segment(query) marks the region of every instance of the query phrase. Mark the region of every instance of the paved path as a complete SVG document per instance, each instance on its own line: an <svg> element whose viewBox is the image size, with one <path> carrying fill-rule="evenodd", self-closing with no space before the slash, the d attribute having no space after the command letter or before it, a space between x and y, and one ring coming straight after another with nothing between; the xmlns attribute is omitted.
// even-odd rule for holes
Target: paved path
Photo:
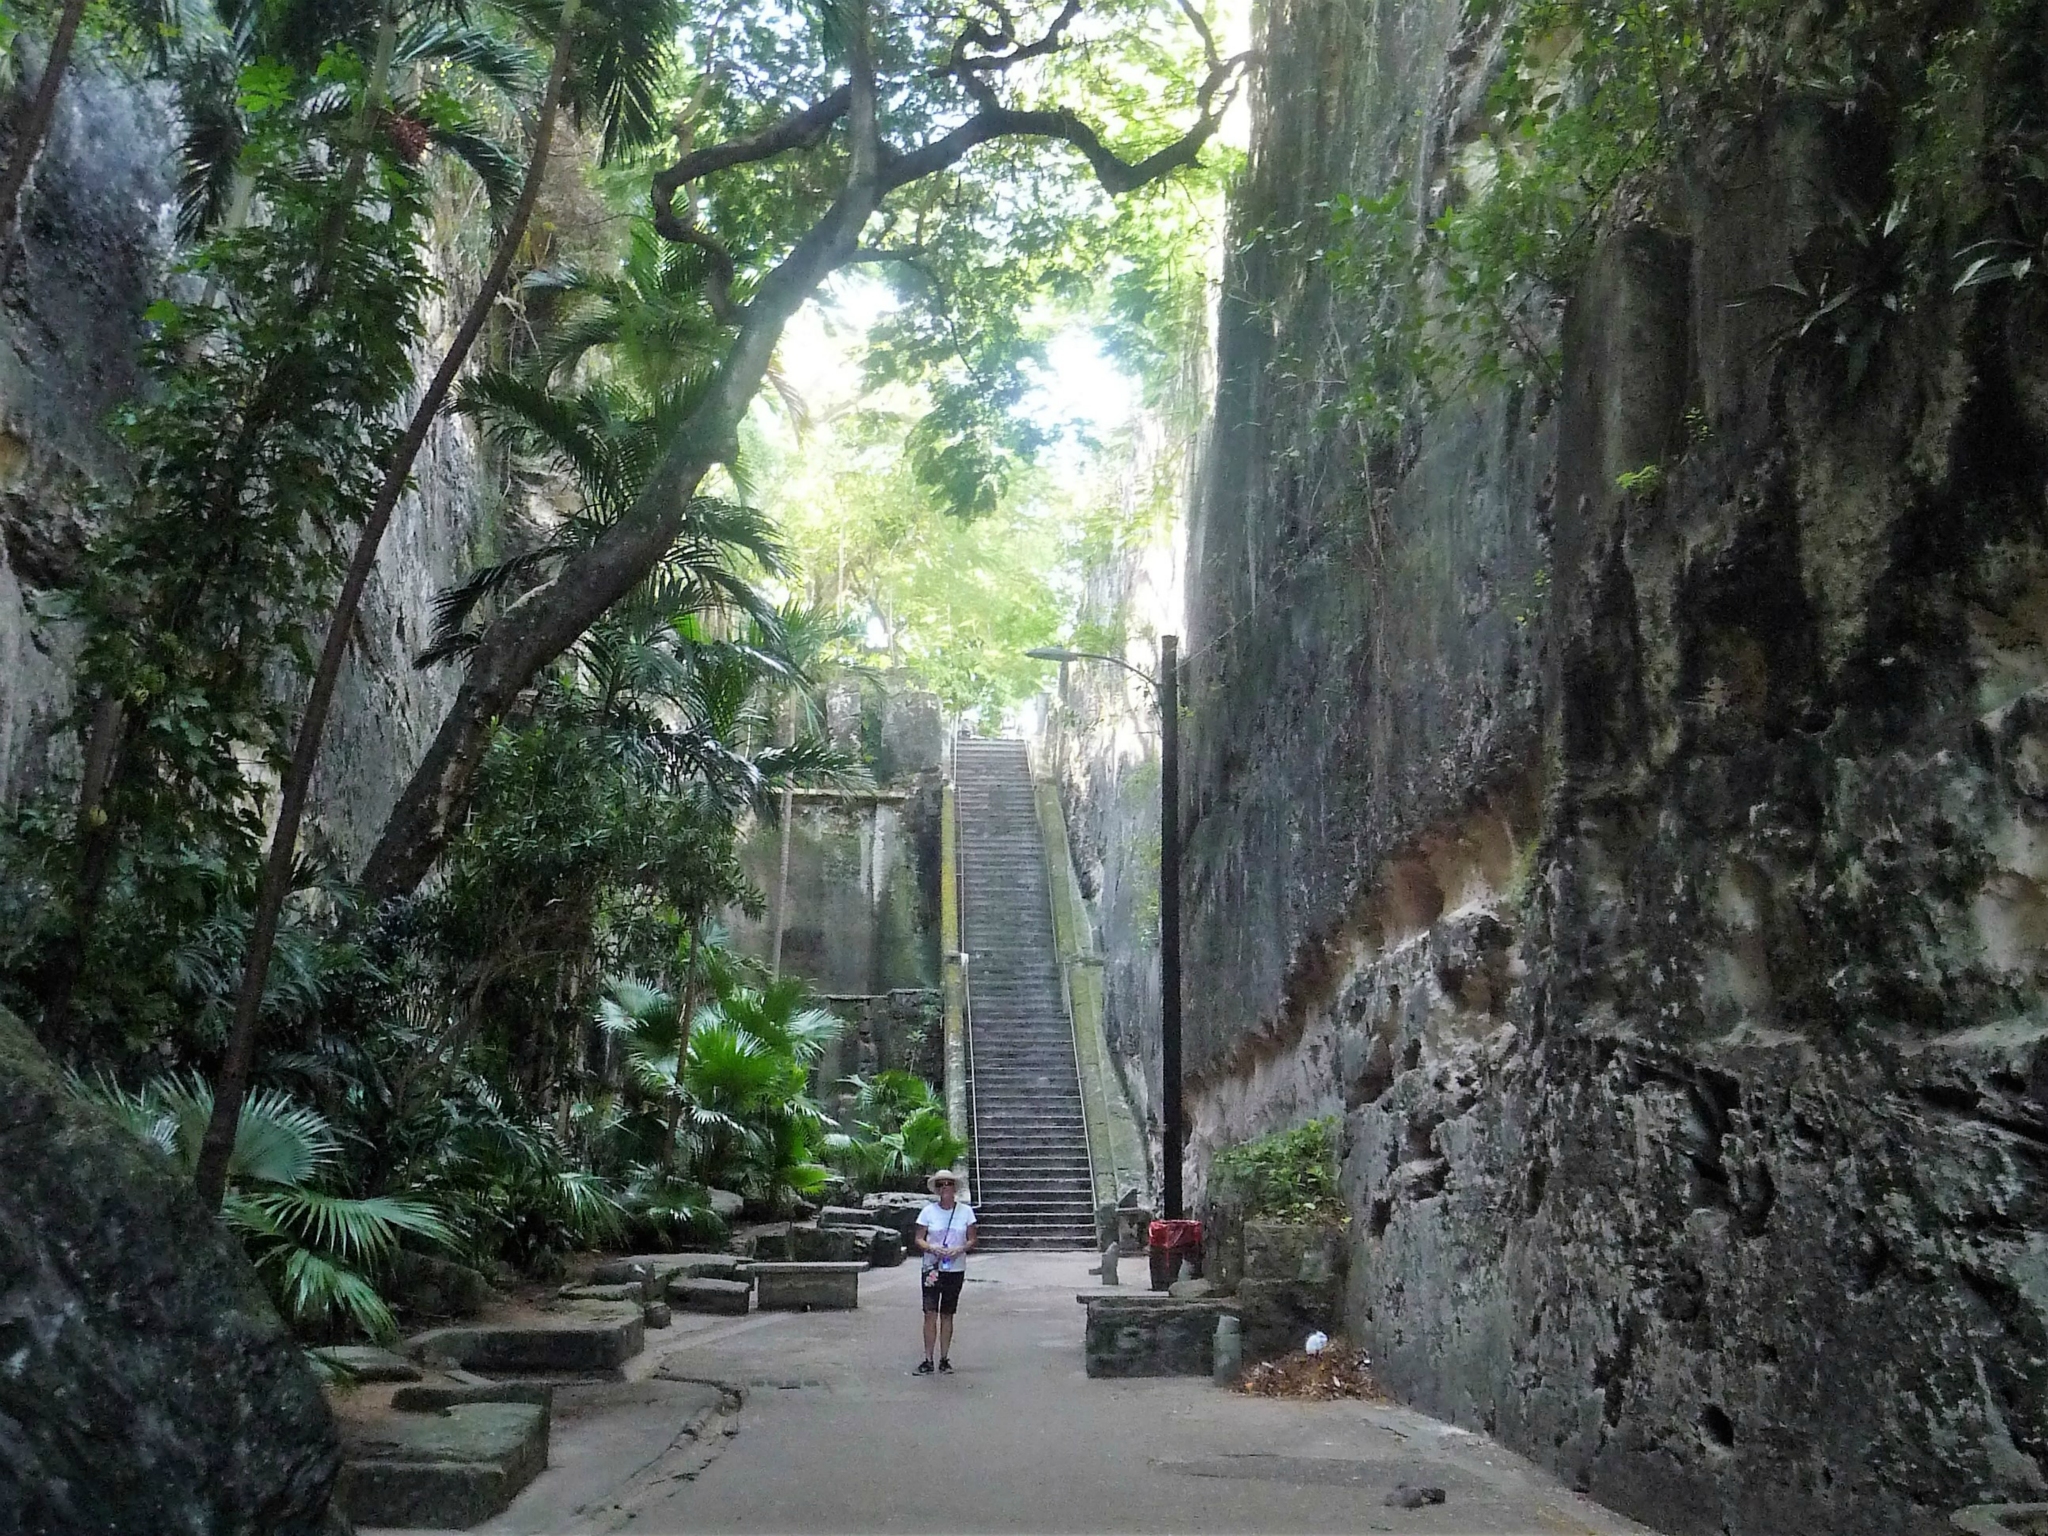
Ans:
<svg viewBox="0 0 2048 1536"><path fill-rule="evenodd" d="M519 1536L545 1532L1302 1532L1529 1533L1533 1536L1644 1536L1647 1529L1609 1513L1488 1440L1405 1410L1350 1403L1281 1403L1222 1391L1199 1379L1089 1381L1080 1368L1084 1254L1009 1253L976 1259L964 1296L953 1378L910 1376L918 1357L916 1269L865 1273L858 1313L759 1314L743 1319L687 1319L688 1332L653 1333L629 1383L573 1388L559 1407L550 1469L487 1531ZM1385 1492L1402 1481L1446 1488L1447 1504L1410 1512L1385 1506ZM740 1384L745 1404L736 1412L704 1381Z"/></svg>

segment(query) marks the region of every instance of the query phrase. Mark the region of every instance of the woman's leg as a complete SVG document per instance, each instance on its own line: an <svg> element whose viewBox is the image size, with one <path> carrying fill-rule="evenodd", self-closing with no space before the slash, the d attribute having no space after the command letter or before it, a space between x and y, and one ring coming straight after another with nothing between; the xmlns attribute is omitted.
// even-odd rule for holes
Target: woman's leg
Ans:
<svg viewBox="0 0 2048 1536"><path fill-rule="evenodd" d="M942 1362L949 1359L956 1312L965 1281L964 1273L955 1272L943 1275L939 1308L939 1356Z"/></svg>
<svg viewBox="0 0 2048 1536"><path fill-rule="evenodd" d="M922 1325L924 1358L928 1363L933 1357L935 1340L940 1330L940 1316L935 1306L928 1305L924 1311ZM950 1339L950 1318L947 1318L945 1332Z"/></svg>

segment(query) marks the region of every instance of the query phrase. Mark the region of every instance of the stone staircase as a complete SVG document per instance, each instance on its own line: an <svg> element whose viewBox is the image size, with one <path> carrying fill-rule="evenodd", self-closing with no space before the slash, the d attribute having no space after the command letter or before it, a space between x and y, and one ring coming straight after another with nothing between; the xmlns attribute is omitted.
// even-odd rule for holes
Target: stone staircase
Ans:
<svg viewBox="0 0 2048 1536"><path fill-rule="evenodd" d="M1026 749L1022 741L961 739L955 757L963 947L968 954L972 1103L978 1178L973 1195L984 1249L1094 1250L1093 1190L1072 1031L1062 990L1044 857Z"/></svg>

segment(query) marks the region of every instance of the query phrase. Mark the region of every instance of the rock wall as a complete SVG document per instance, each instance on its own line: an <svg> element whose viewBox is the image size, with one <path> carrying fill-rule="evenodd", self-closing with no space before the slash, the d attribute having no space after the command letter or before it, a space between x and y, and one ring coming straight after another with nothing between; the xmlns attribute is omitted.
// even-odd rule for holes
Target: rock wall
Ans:
<svg viewBox="0 0 2048 1536"><path fill-rule="evenodd" d="M1427 1409L1493 1433L1668 1533L1927 1531L1978 1499L2048 1497L2048 702L2048 307L2016 288L1935 301L1896 324L1865 383L1771 339L1779 318L1758 303L1873 159L1841 119L1787 108L1703 146L1669 227L1614 233L1569 308L1558 389L1470 393L1442 407L1390 469L1328 429L1344 339L1359 321L1313 260L1258 232L1311 225L1333 195L1413 186L1423 217L1479 111L1501 23L1442 0L1269 0L1259 30L1264 57L1221 317L1213 445L1189 528L1187 1052L1194 1177L1215 1146L1320 1113L1341 1115L1352 1228L1346 1319L1389 1386ZM1662 480L1624 491L1618 477L1652 464Z"/></svg>
<svg viewBox="0 0 2048 1536"><path fill-rule="evenodd" d="M1151 1185L1155 1189L1160 1132L1159 937L1160 782L1158 709L1150 690L1121 670L1099 664L1071 664L1063 669L1056 707L1049 711L1037 750L1042 770L1058 783L1076 882L1103 961L1103 1034L1111 1066L1144 1138ZM1123 549L1088 573L1078 614L1082 626L1131 636L1124 651L1133 666L1156 672L1159 635L1179 628L1179 601L1169 545Z"/></svg>
<svg viewBox="0 0 2048 1536"><path fill-rule="evenodd" d="M806 791L793 796L788 887L782 918L781 968L828 995L869 997L904 988L936 989L938 982L937 880L939 801L935 786L919 791L846 792ZM766 903L754 914L735 908L726 918L735 948L765 962L773 955L781 863L782 825L763 819L740 845L741 866Z"/></svg>
<svg viewBox="0 0 2048 1536"><path fill-rule="evenodd" d="M22 214L24 246L0 301L0 808L63 783L77 771L77 743L67 727L76 641L47 599L71 577L92 530L86 506L92 486L119 486L127 472L120 448L105 429L113 408L135 392L143 310L161 290L171 249L178 128L163 92L86 61L69 75ZM355 649L340 685L314 795L311 832L352 871L368 848L455 688L456 670L415 671L410 662L430 627L432 595L462 575L487 548L495 524L496 497L480 467L474 433L464 422L443 418L420 459L415 485L395 513L358 621ZM476 279L451 255L439 263L447 290L432 303L424 352L437 360ZM24 105L18 95L7 99L0 151L11 148L12 120Z"/></svg>

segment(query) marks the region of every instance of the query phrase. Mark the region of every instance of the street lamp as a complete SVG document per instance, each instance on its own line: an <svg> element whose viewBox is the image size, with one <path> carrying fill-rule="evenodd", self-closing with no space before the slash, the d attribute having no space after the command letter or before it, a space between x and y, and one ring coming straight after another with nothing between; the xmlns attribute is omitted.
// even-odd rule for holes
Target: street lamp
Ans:
<svg viewBox="0 0 2048 1536"><path fill-rule="evenodd" d="M1056 647L1032 648L1024 654L1035 659L1060 662L1099 661L1119 666L1152 688L1161 713L1161 829L1160 880L1163 1139L1163 1206L1166 1219L1183 1217L1182 1179L1183 1122L1181 1053L1180 830L1178 815L1178 638L1172 634L1160 637L1160 665L1156 677L1117 657Z"/></svg>

